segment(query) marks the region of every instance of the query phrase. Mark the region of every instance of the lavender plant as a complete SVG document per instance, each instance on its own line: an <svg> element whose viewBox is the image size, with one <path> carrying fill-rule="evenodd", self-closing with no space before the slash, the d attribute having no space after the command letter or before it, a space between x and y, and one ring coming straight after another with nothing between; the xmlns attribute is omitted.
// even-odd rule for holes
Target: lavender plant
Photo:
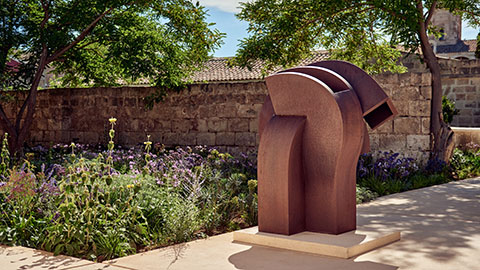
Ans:
<svg viewBox="0 0 480 270"><path fill-rule="evenodd" d="M357 167L357 184L361 188L365 188L381 196L427 186L444 183L450 181L449 173L446 162L431 160L424 166L419 165L415 160L411 158L399 157L399 153L380 152L376 158L370 154L365 154L360 157ZM370 198L370 193L365 195ZM365 193L362 189L360 189L361 193Z"/></svg>

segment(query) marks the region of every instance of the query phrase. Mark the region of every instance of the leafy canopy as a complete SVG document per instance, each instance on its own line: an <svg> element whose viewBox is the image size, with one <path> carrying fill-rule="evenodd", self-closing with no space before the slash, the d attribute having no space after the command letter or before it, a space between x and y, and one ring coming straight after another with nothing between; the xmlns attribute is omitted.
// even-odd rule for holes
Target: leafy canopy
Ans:
<svg viewBox="0 0 480 270"><path fill-rule="evenodd" d="M178 89L182 87L191 72L200 67L202 62L208 59L210 53L220 45L223 34L217 30L211 29L212 25L205 21L207 14L203 7L186 0L45 0L41 1L27 0L0 0L0 88L19 90L29 88L42 56L42 50L45 45L47 50L46 64L57 74L62 74L58 84L64 87L87 86L106 86L137 82L141 79L143 83L154 84L162 88ZM13 60L20 62L19 66L8 65Z"/></svg>
<svg viewBox="0 0 480 270"><path fill-rule="evenodd" d="M475 0L414 1L410 0L351 0L347 1L337 0L325 0L321 1L313 0L259 0L242 3L242 11L237 15L239 19L249 22L249 36L241 41L235 62L242 66L251 66L255 60L261 60L266 62L268 69L278 65L286 67L296 64L300 60L308 56L312 50L323 48L330 50L331 58L347 60L354 63L371 73L377 73L385 71L405 71L404 67L400 66L397 61L401 54L397 48L400 44L407 52L416 52L422 43L419 36L420 22L426 23L430 34L436 34L439 29L435 29L428 24L431 18L430 10L444 8L461 15L473 26L479 26L477 19L480 15L480 3ZM418 11L421 3L423 12Z"/></svg>

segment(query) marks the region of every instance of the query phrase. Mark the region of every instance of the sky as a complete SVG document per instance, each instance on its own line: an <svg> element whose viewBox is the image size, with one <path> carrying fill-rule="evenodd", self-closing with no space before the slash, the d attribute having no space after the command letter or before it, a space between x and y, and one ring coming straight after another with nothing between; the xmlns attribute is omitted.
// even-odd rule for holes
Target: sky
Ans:
<svg viewBox="0 0 480 270"><path fill-rule="evenodd" d="M248 23L238 20L234 15L240 11L239 6L240 6L239 2L245 2L248 0L237 1L239 0L198 0L201 5L205 6L208 11L209 16L207 21L217 23L214 27L221 32L226 33L226 37L223 39L224 43L221 48L214 52L214 56L219 57L227 57L234 56L240 40L248 36L247 29ZM469 28L465 22L462 25L462 39L476 39L479 29Z"/></svg>

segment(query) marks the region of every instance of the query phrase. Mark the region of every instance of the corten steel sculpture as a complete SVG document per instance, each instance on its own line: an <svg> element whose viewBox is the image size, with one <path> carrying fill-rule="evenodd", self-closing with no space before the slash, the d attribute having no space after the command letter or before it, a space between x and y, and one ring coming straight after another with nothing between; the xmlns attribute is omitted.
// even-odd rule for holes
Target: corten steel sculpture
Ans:
<svg viewBox="0 0 480 270"><path fill-rule="evenodd" d="M395 116L397 112L390 99L372 77L355 65L341 61L323 61L306 66L289 69L265 78L269 94L261 110L259 122L260 143L258 157L259 231L289 235L305 231L338 234L356 229L356 166L360 153L369 151L369 140L365 121L373 130Z"/></svg>

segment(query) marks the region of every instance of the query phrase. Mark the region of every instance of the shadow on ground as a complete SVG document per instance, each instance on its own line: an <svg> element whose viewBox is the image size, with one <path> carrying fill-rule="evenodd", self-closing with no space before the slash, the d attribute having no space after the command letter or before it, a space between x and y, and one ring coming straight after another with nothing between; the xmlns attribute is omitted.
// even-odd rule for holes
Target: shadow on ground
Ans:
<svg viewBox="0 0 480 270"><path fill-rule="evenodd" d="M399 268L395 266L371 262L356 262L351 259L339 259L316 255L264 247L253 246L253 247L245 251L233 255L229 257L229 262L233 264L236 269L252 270L257 269L288 270L294 269L299 270L307 270L313 269L317 270L330 269L355 270L395 270Z"/></svg>
<svg viewBox="0 0 480 270"><path fill-rule="evenodd" d="M480 179L470 179L462 181L407 192L384 197L370 203L358 206L357 223L364 230L379 231L398 230L402 232L402 240L382 250L377 250L379 261L389 264L401 261L403 267L409 268L419 264L418 259L423 258L441 264L445 264L453 260L458 260L465 256L465 251L478 249L478 239L480 239ZM368 259L372 257L363 256Z"/></svg>

